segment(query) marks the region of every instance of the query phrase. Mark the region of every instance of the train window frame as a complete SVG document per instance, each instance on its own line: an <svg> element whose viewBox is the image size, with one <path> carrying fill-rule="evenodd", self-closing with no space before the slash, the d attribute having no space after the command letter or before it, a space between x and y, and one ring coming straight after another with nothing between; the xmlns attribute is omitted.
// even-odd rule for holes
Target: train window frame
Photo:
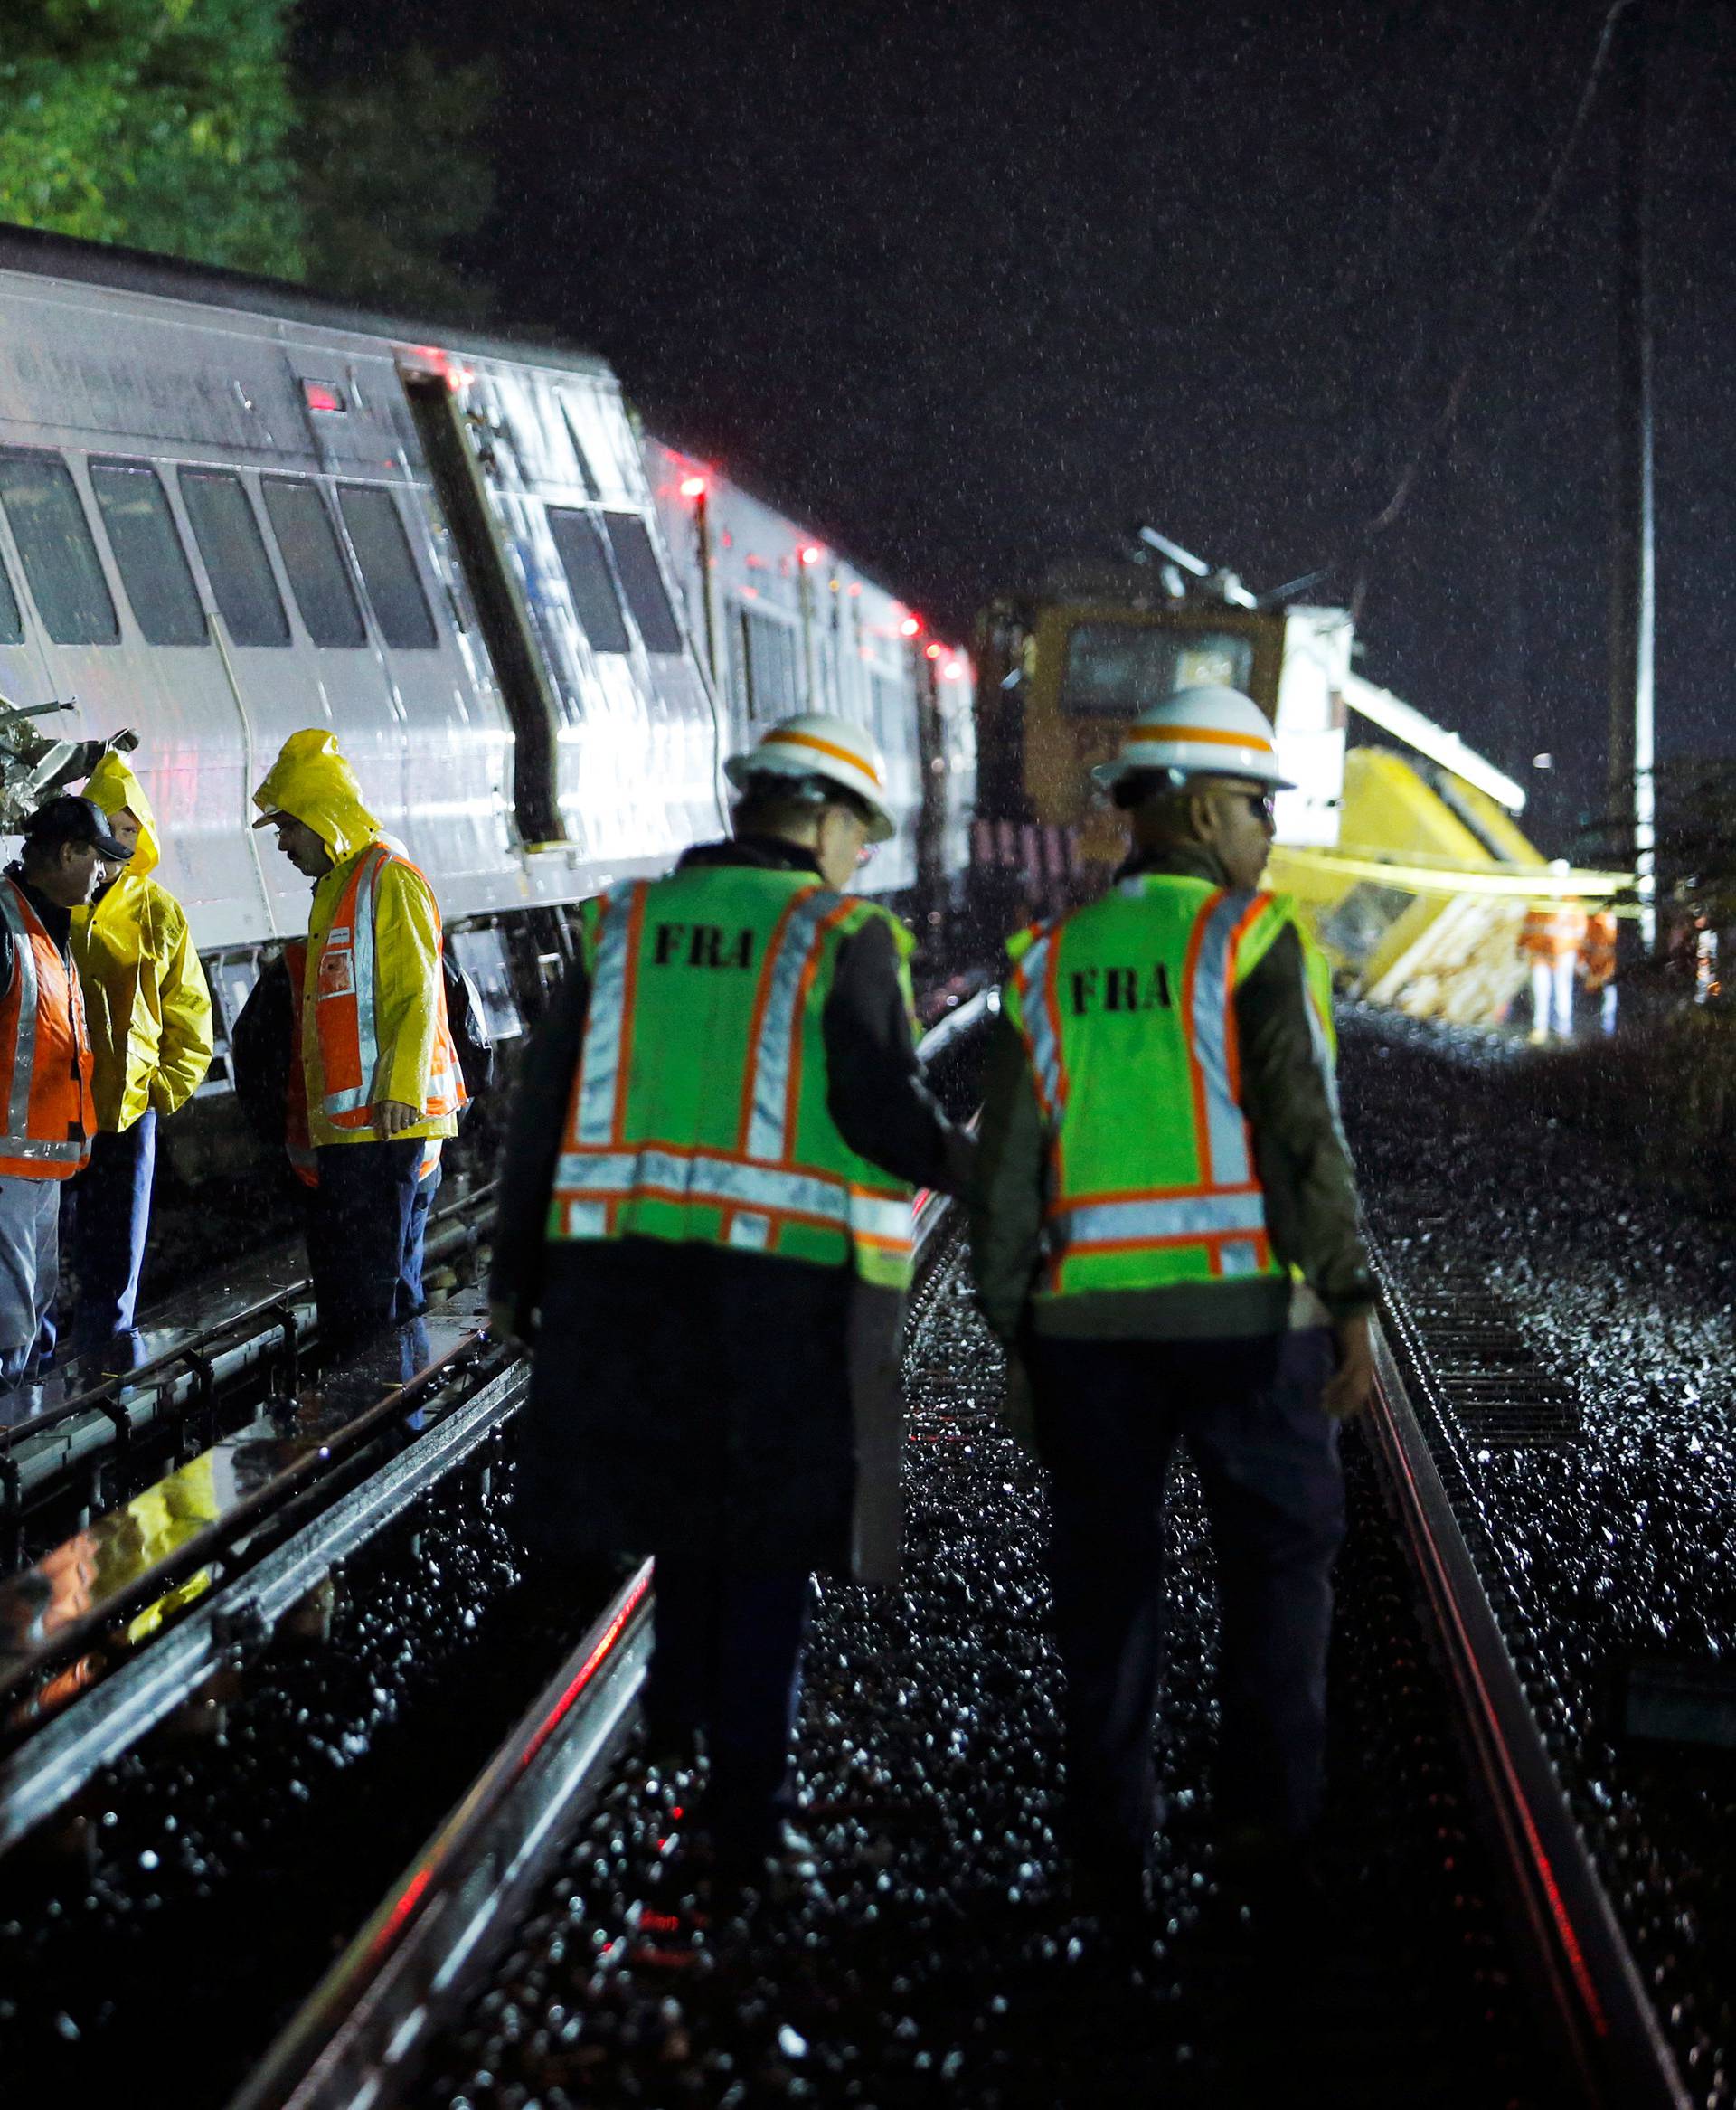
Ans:
<svg viewBox="0 0 1736 2110"><path fill-rule="evenodd" d="M25 640L23 607L12 581L9 565L0 556L0 646L23 644Z"/></svg>
<svg viewBox="0 0 1736 2110"><path fill-rule="evenodd" d="M24 581L39 618L51 640L58 645L113 646L121 643L121 628L113 593L71 462L59 450L10 446L0 447L0 511L4 511L19 561ZM76 603L61 598L55 562L34 533L20 533L20 515L14 511L13 495L6 483L5 464L33 463L46 467L52 487L63 478L63 487L71 498L71 516L82 536L81 554L89 558L85 579L101 589L101 606L107 608L108 629L92 628L86 621L63 622ZM93 601L84 609L84 615L95 615L99 605ZM24 525L34 530L29 514L24 514Z"/></svg>
<svg viewBox="0 0 1736 2110"><path fill-rule="evenodd" d="M1137 712L1136 698L1169 694L1184 684L1179 679L1179 662L1184 653L1203 651L1210 644L1224 643L1234 647L1241 661L1227 686L1245 691L1252 681L1259 641L1245 630L1204 622L1183 628L1112 614L1091 612L1068 622L1054 699L1059 715L1067 721L1118 723L1129 720ZM1121 664L1132 669L1138 656L1130 647L1134 638L1168 649L1171 664L1160 676L1154 675L1149 661L1156 656L1148 648L1143 665L1111 695L1106 687L1097 699L1085 694L1086 682L1075 680L1075 655L1082 640L1116 634L1130 642Z"/></svg>
<svg viewBox="0 0 1736 2110"><path fill-rule="evenodd" d="M738 694L749 726L768 725L807 708L799 630L768 610L737 599L732 605L731 641L739 671ZM778 670L788 670L786 695L762 696L762 688L779 685L761 682L761 670L767 660L754 642L756 629L763 638L777 637Z"/></svg>
<svg viewBox="0 0 1736 2110"><path fill-rule="evenodd" d="M392 489L382 484L339 479L335 485L339 519L379 633L387 648L395 651L439 650L441 641L439 627L404 519ZM352 500L367 506L379 505L378 520L390 525L385 543L358 535L350 504ZM390 563L380 567L372 561L387 551L402 560L402 572L395 579L390 576ZM421 619L406 623L401 619L408 613ZM406 586L412 591L410 600L401 598Z"/></svg>
<svg viewBox="0 0 1736 2110"><path fill-rule="evenodd" d="M184 464L177 469L177 485L218 611L232 646L238 648L286 649L292 644L291 626L251 495L241 472L222 464ZM257 575L246 591L252 596L260 578L269 589L269 602L256 597L248 610L234 592L235 583L245 575L232 562L232 531L242 521L246 522L239 541L258 555ZM203 525L220 526L208 512L202 494L207 487L234 490L241 501L240 512L208 541ZM258 626L252 617L274 609L281 635L268 622Z"/></svg>
<svg viewBox="0 0 1736 2110"><path fill-rule="evenodd" d="M679 656L685 650L685 639L675 611L647 521L639 514L618 509L603 509L601 517L618 587L647 654L662 657Z"/></svg>
<svg viewBox="0 0 1736 2110"><path fill-rule="evenodd" d="M616 574L607 535L599 525L596 515L583 506L545 504L545 516L579 626L593 653L618 656L630 653L632 642L620 583ZM576 566L569 550L584 552L586 563L594 555L595 568L587 572L583 563ZM608 629L607 637L599 637L599 629Z"/></svg>
<svg viewBox="0 0 1736 2110"><path fill-rule="evenodd" d="M273 472L259 475L260 495L268 525L301 621L312 645L322 650L365 649L368 641L366 620L355 573L344 540L320 485L312 478ZM273 505L273 490L298 502L304 497L309 501L325 531L336 580L342 583L344 602L354 620L354 632L337 636L325 624L323 610L312 608L304 588L300 558L287 540Z"/></svg>
<svg viewBox="0 0 1736 2110"><path fill-rule="evenodd" d="M166 486L156 466L147 459L115 456L93 456L87 459L87 472L111 557L134 620L146 643L161 648L199 649L210 645L210 622ZM167 535L156 537L156 556L146 552L129 531L118 536L115 521L125 515L106 497L105 476L137 479L135 488L151 487L156 502L151 517ZM169 610L161 590L165 576L173 581L169 600L177 588L185 590L179 612ZM165 548L173 554L166 568L156 561ZM197 619L196 632L184 622L188 614ZM134 563L142 554L144 564Z"/></svg>

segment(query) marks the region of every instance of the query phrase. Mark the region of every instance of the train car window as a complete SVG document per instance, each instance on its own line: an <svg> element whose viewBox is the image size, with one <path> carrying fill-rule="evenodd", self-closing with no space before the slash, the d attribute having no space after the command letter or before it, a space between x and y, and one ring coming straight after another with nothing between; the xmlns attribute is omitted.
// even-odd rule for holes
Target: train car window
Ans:
<svg viewBox="0 0 1736 2110"><path fill-rule="evenodd" d="M1061 703L1068 715L1131 718L1146 700L1160 700L1181 687L1199 684L1222 685L1245 690L1252 670L1253 641L1231 632L1178 631L1158 627L1125 622L1077 623L1069 633Z"/></svg>
<svg viewBox="0 0 1736 2110"><path fill-rule="evenodd" d="M143 462L91 460L89 471L113 554L141 633L150 644L167 646L203 646L210 640L207 621L167 497L156 470Z"/></svg>
<svg viewBox="0 0 1736 2110"><path fill-rule="evenodd" d="M59 456L34 450L0 449L0 496L20 554L28 583L51 639L61 644L111 644L118 641L120 627L71 473Z"/></svg>
<svg viewBox="0 0 1736 2110"><path fill-rule="evenodd" d="M391 493L376 486L339 485L338 502L373 610L385 643L393 649L432 649L439 642L434 619L420 581L407 535Z"/></svg>
<svg viewBox="0 0 1736 2110"><path fill-rule="evenodd" d="M629 641L608 554L595 522L590 515L579 509L550 506L547 510L550 527L570 587L579 620L592 648L600 653L623 653L628 649Z"/></svg>
<svg viewBox="0 0 1736 2110"><path fill-rule="evenodd" d="M0 565L0 643L21 643L24 636L21 613L14 591L4 565Z"/></svg>
<svg viewBox="0 0 1736 2110"><path fill-rule="evenodd" d="M282 647L290 643L290 630L254 511L240 476L229 471L183 468L179 473L180 487L217 603L232 642L238 646Z"/></svg>
<svg viewBox="0 0 1736 2110"><path fill-rule="evenodd" d="M913 725L916 714L908 683L873 670L870 677L874 730L883 751L900 744L899 730L909 721Z"/></svg>
<svg viewBox="0 0 1736 2110"><path fill-rule="evenodd" d="M602 516L622 588L648 653L671 654L682 652L684 642L645 522L637 516L607 512Z"/></svg>
<svg viewBox="0 0 1736 2110"><path fill-rule="evenodd" d="M737 609L738 667L741 689L741 699L750 723L769 724L803 709L797 643L795 630L773 618L751 608Z"/></svg>
<svg viewBox="0 0 1736 2110"><path fill-rule="evenodd" d="M299 479L264 476L261 486L266 509L300 614L313 644L326 648L356 648L365 644L365 627L345 557L322 495L314 484Z"/></svg>

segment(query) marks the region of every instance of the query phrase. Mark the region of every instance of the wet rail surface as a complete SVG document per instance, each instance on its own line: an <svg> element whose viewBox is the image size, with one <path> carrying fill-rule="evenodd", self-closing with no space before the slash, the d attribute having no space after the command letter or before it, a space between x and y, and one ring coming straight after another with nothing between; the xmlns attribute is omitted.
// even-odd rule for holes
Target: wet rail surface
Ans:
<svg viewBox="0 0 1736 2110"><path fill-rule="evenodd" d="M1377 1014L1345 1020L1342 1070L1345 1111L1374 1229L1416 1321L1417 1397L1432 1407L1431 1444L1529 1697L1691 2096L1712 2110L1736 2098L1736 1751L1707 1744L1638 1740L1624 1733L1623 1685L1632 1676L1736 1678L1736 1372L1731 1354L1736 1261L1727 1230L1613 1143L1563 1118L1543 1121L1514 1088L1514 1049L1424 1031Z"/></svg>
<svg viewBox="0 0 1736 2110"><path fill-rule="evenodd" d="M974 1309L956 1239L937 1265L910 1337L912 1562L909 1587L894 1594L828 1585L818 1598L799 1736L806 1826L820 1849L824 1878L738 1920L709 1923L688 1906L681 1834L696 1784L632 1762L618 1774L466 2018L448 2031L405 2100L477 2110L627 2103L1066 2104L1147 2100L1501 2105L1553 2100L1524 2020L1448 1717L1366 1446L1348 1446L1353 1514L1333 1661L1333 1803L1326 1850L1330 1900L1310 1922L1306 1952L1273 1948L1227 1905L1212 1873L1209 1747L1215 1708L1212 1555L1197 1486L1184 1471L1171 1508L1172 1658L1161 1765L1170 1806L1156 1919L1136 1936L1074 1911L1054 1838L1061 1760L1056 1665L1044 1630L1040 1475L991 1420L1000 1360Z"/></svg>

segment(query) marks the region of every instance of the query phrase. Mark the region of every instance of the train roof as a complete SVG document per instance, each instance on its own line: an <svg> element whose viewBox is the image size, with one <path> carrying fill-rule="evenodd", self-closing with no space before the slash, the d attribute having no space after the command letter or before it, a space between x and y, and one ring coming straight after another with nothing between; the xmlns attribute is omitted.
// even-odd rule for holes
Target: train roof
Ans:
<svg viewBox="0 0 1736 2110"><path fill-rule="evenodd" d="M524 333L485 329L355 306L291 283L120 246L96 242L0 222L0 270L138 295L241 312L411 345L430 344L481 356L557 368L599 378L614 378L609 364L594 353Z"/></svg>

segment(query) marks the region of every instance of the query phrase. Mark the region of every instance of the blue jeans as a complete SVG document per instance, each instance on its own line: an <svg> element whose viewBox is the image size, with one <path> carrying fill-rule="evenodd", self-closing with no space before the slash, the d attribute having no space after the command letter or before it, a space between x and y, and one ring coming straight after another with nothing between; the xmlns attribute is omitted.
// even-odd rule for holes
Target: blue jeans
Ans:
<svg viewBox="0 0 1736 2110"><path fill-rule="evenodd" d="M156 1114L148 1108L129 1128L118 1133L99 1131L93 1138L90 1164L70 1183L71 1260L79 1284L73 1331L73 1352L82 1354L133 1329L150 1217L156 1140Z"/></svg>
<svg viewBox="0 0 1736 2110"><path fill-rule="evenodd" d="M1074 1850L1110 1858L1145 1854L1157 1817L1152 1741L1164 1665L1164 1498L1176 1441L1185 1441L1203 1486L1217 1556L1222 1638L1217 1805L1222 1821L1250 1821L1293 1840L1305 1837L1318 1818L1324 1784L1326 1653L1333 1604L1330 1574L1345 1527L1336 1429L1319 1405L1335 1355L1330 1333L1323 1329L1247 1339L1184 1341L1033 1339L1027 1348L1040 1450L1052 1473L1050 1566L1056 1634L1066 1679L1067 1802Z"/></svg>
<svg viewBox="0 0 1736 2110"><path fill-rule="evenodd" d="M0 1175L0 1391L11 1390L33 1375L42 1353L45 1323L49 1323L48 1342L52 1342L51 1314L59 1284L59 1215L62 1181Z"/></svg>
<svg viewBox="0 0 1736 2110"><path fill-rule="evenodd" d="M429 1206L440 1182L438 1166L425 1182L417 1177L427 1145L420 1138L322 1146L316 1152L318 1185L309 1192L307 1216L310 1266L319 1313L322 1354L329 1361L344 1359L390 1326L413 1318L423 1309L423 1252Z"/></svg>

